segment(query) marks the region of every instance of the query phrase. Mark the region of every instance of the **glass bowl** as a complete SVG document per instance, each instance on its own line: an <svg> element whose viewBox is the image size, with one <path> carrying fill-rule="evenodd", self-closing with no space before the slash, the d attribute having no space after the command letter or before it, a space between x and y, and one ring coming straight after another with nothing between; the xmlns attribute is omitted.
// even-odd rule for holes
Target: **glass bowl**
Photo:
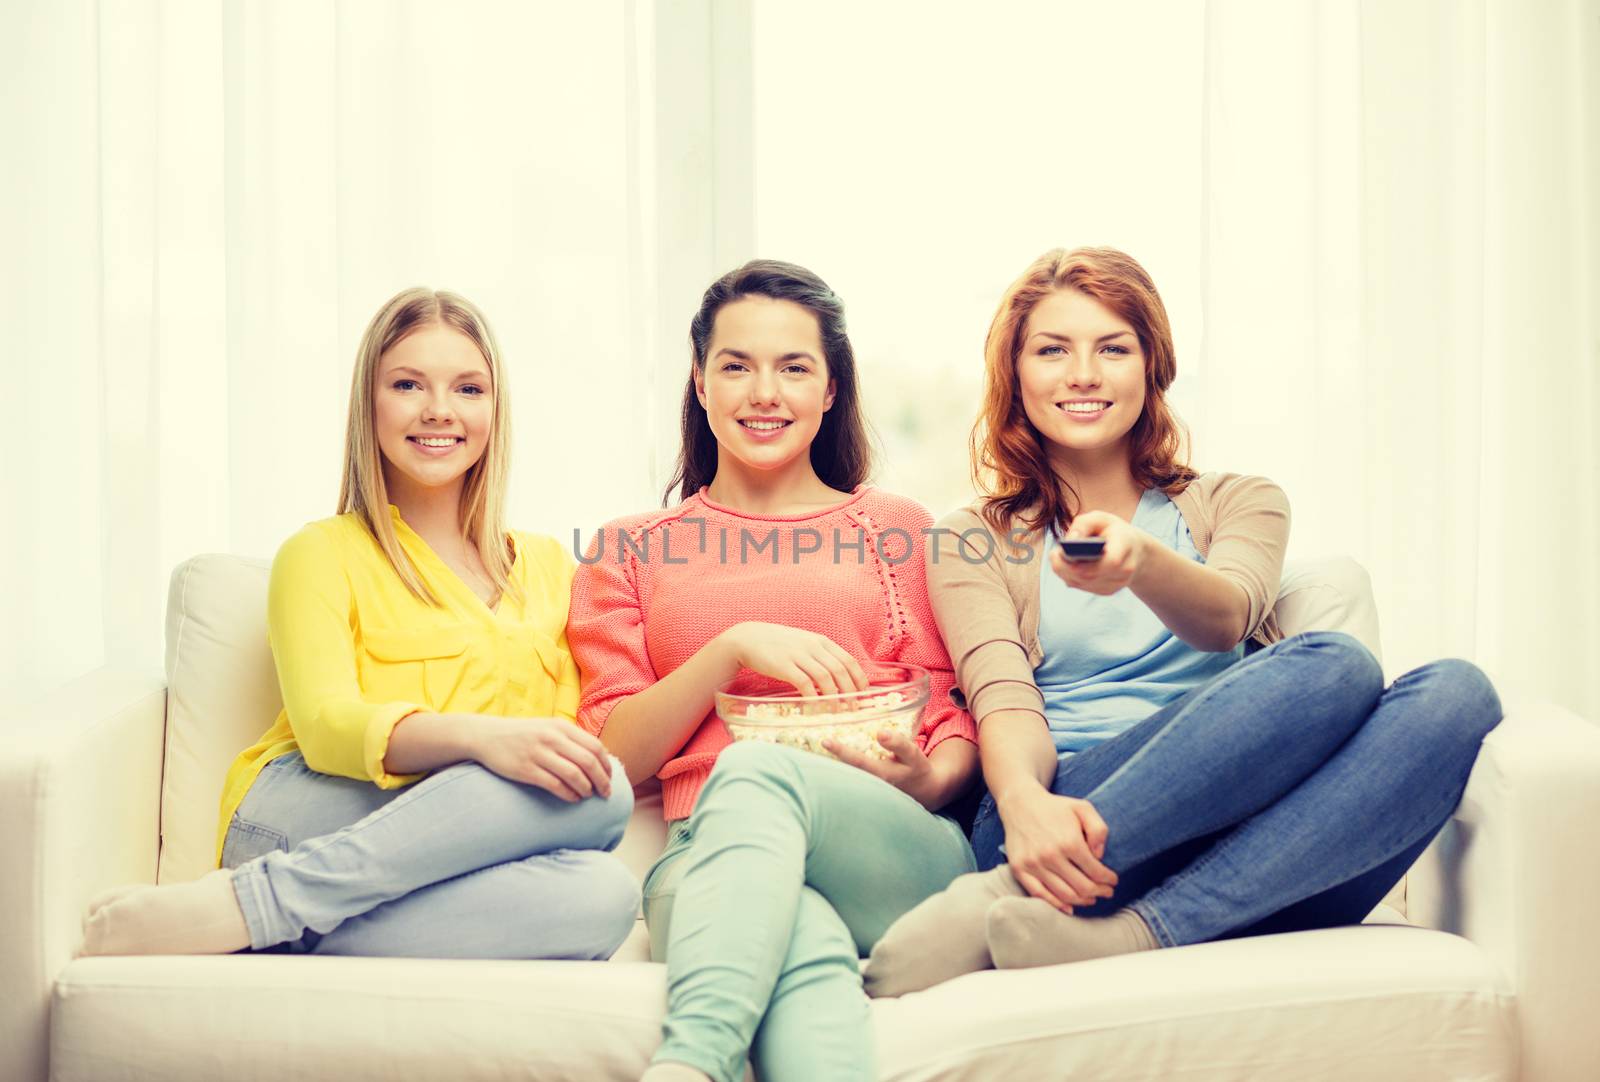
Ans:
<svg viewBox="0 0 1600 1082"><path fill-rule="evenodd" d="M715 709L735 741L758 740L793 747L836 758L822 746L826 739L878 759L891 759L893 754L878 741L877 734L890 729L913 739L929 695L929 675L922 667L896 662L876 662L862 665L872 685L867 691L803 696L790 685L768 677L748 673L719 687L715 693Z"/></svg>

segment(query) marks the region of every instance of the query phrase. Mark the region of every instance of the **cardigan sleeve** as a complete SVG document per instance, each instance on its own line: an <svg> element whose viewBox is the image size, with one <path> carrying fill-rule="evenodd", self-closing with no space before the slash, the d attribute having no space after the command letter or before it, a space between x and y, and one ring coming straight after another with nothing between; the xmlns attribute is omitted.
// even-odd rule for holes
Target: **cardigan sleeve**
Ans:
<svg viewBox="0 0 1600 1082"><path fill-rule="evenodd" d="M369 702L359 684L355 651L356 616L353 595L337 543L316 526L307 526L283 544L273 562L268 587L268 631L287 718L307 765L320 773L372 781L381 788L396 788L422 778L423 774L391 775L383 767L391 734L402 718L427 708L411 702Z"/></svg>
<svg viewBox="0 0 1600 1082"><path fill-rule="evenodd" d="M1044 717L1044 700L1037 687L1020 626L1020 617L1009 591L1000 561L1007 558L1006 537L996 537L978 513L965 507L942 518L928 553L928 585L932 611L953 664L955 680L966 707L979 725L988 714L1005 709L1028 710Z"/></svg>
<svg viewBox="0 0 1600 1082"><path fill-rule="evenodd" d="M610 524L602 529L575 573L566 637L581 676L582 691L576 709L577 722L593 735L601 734L612 710L621 700L650 688L658 678L646 648L644 619L637 584L636 568L619 545L612 549L600 542L605 536L620 537L618 525Z"/></svg>
<svg viewBox="0 0 1600 1082"><path fill-rule="evenodd" d="M1212 492L1212 526L1206 566L1242 586L1250 606L1244 640L1255 636L1275 604L1282 576L1290 525L1289 501L1282 489L1267 478L1237 475L1223 475Z"/></svg>
<svg viewBox="0 0 1600 1082"><path fill-rule="evenodd" d="M929 701L924 713L917 741L926 755L947 739L957 738L976 743L976 727L971 715L958 695L954 696L955 674L931 607L927 578L925 549L932 518L921 505L915 505L908 533L912 538L911 549L902 565L906 570L894 575L905 621L903 644L898 652L900 660L923 667L929 674Z"/></svg>

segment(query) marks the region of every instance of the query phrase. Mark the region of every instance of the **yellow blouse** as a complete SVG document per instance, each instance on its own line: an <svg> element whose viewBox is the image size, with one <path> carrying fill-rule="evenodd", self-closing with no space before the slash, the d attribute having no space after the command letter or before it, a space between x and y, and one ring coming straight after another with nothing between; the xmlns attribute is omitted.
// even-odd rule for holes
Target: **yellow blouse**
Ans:
<svg viewBox="0 0 1600 1082"><path fill-rule="evenodd" d="M576 718L580 679L564 633L576 561L553 537L517 532L510 536L516 554L510 577L520 589L520 598L508 592L492 611L390 507L399 542L442 605L434 608L410 593L357 517L347 514L308 524L282 545L271 566L267 625L285 707L265 735L236 758L225 777L218 834L218 861L230 819L265 763L298 748L311 768L327 774L372 781L381 788L399 788L425 775L389 775L383 766L391 733L400 720L417 711Z"/></svg>

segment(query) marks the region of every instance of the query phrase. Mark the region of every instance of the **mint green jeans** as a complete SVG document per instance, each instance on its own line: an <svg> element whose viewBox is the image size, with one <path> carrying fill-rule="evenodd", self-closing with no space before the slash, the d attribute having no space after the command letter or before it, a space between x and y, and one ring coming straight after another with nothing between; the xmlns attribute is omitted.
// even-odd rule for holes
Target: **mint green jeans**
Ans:
<svg viewBox="0 0 1600 1082"><path fill-rule="evenodd" d="M876 1079L870 1010L860 980L859 961L896 918L976 866L961 828L888 784L856 768L811 753L748 741L723 750L690 818L672 823L667 846L645 880L644 907L654 959L668 964L668 1011L655 1061L687 1063L720 1082L738 1082L747 1056L763 1082Z"/></svg>

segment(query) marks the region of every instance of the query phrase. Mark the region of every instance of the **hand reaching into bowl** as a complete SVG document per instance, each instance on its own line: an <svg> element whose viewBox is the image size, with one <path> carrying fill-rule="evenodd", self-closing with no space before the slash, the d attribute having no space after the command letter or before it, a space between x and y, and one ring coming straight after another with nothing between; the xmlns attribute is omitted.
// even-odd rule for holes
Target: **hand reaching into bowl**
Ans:
<svg viewBox="0 0 1600 1082"><path fill-rule="evenodd" d="M740 667L792 684L802 696L810 696L865 691L871 683L861 665L842 648L824 635L779 624L753 621L737 624L722 633Z"/></svg>

